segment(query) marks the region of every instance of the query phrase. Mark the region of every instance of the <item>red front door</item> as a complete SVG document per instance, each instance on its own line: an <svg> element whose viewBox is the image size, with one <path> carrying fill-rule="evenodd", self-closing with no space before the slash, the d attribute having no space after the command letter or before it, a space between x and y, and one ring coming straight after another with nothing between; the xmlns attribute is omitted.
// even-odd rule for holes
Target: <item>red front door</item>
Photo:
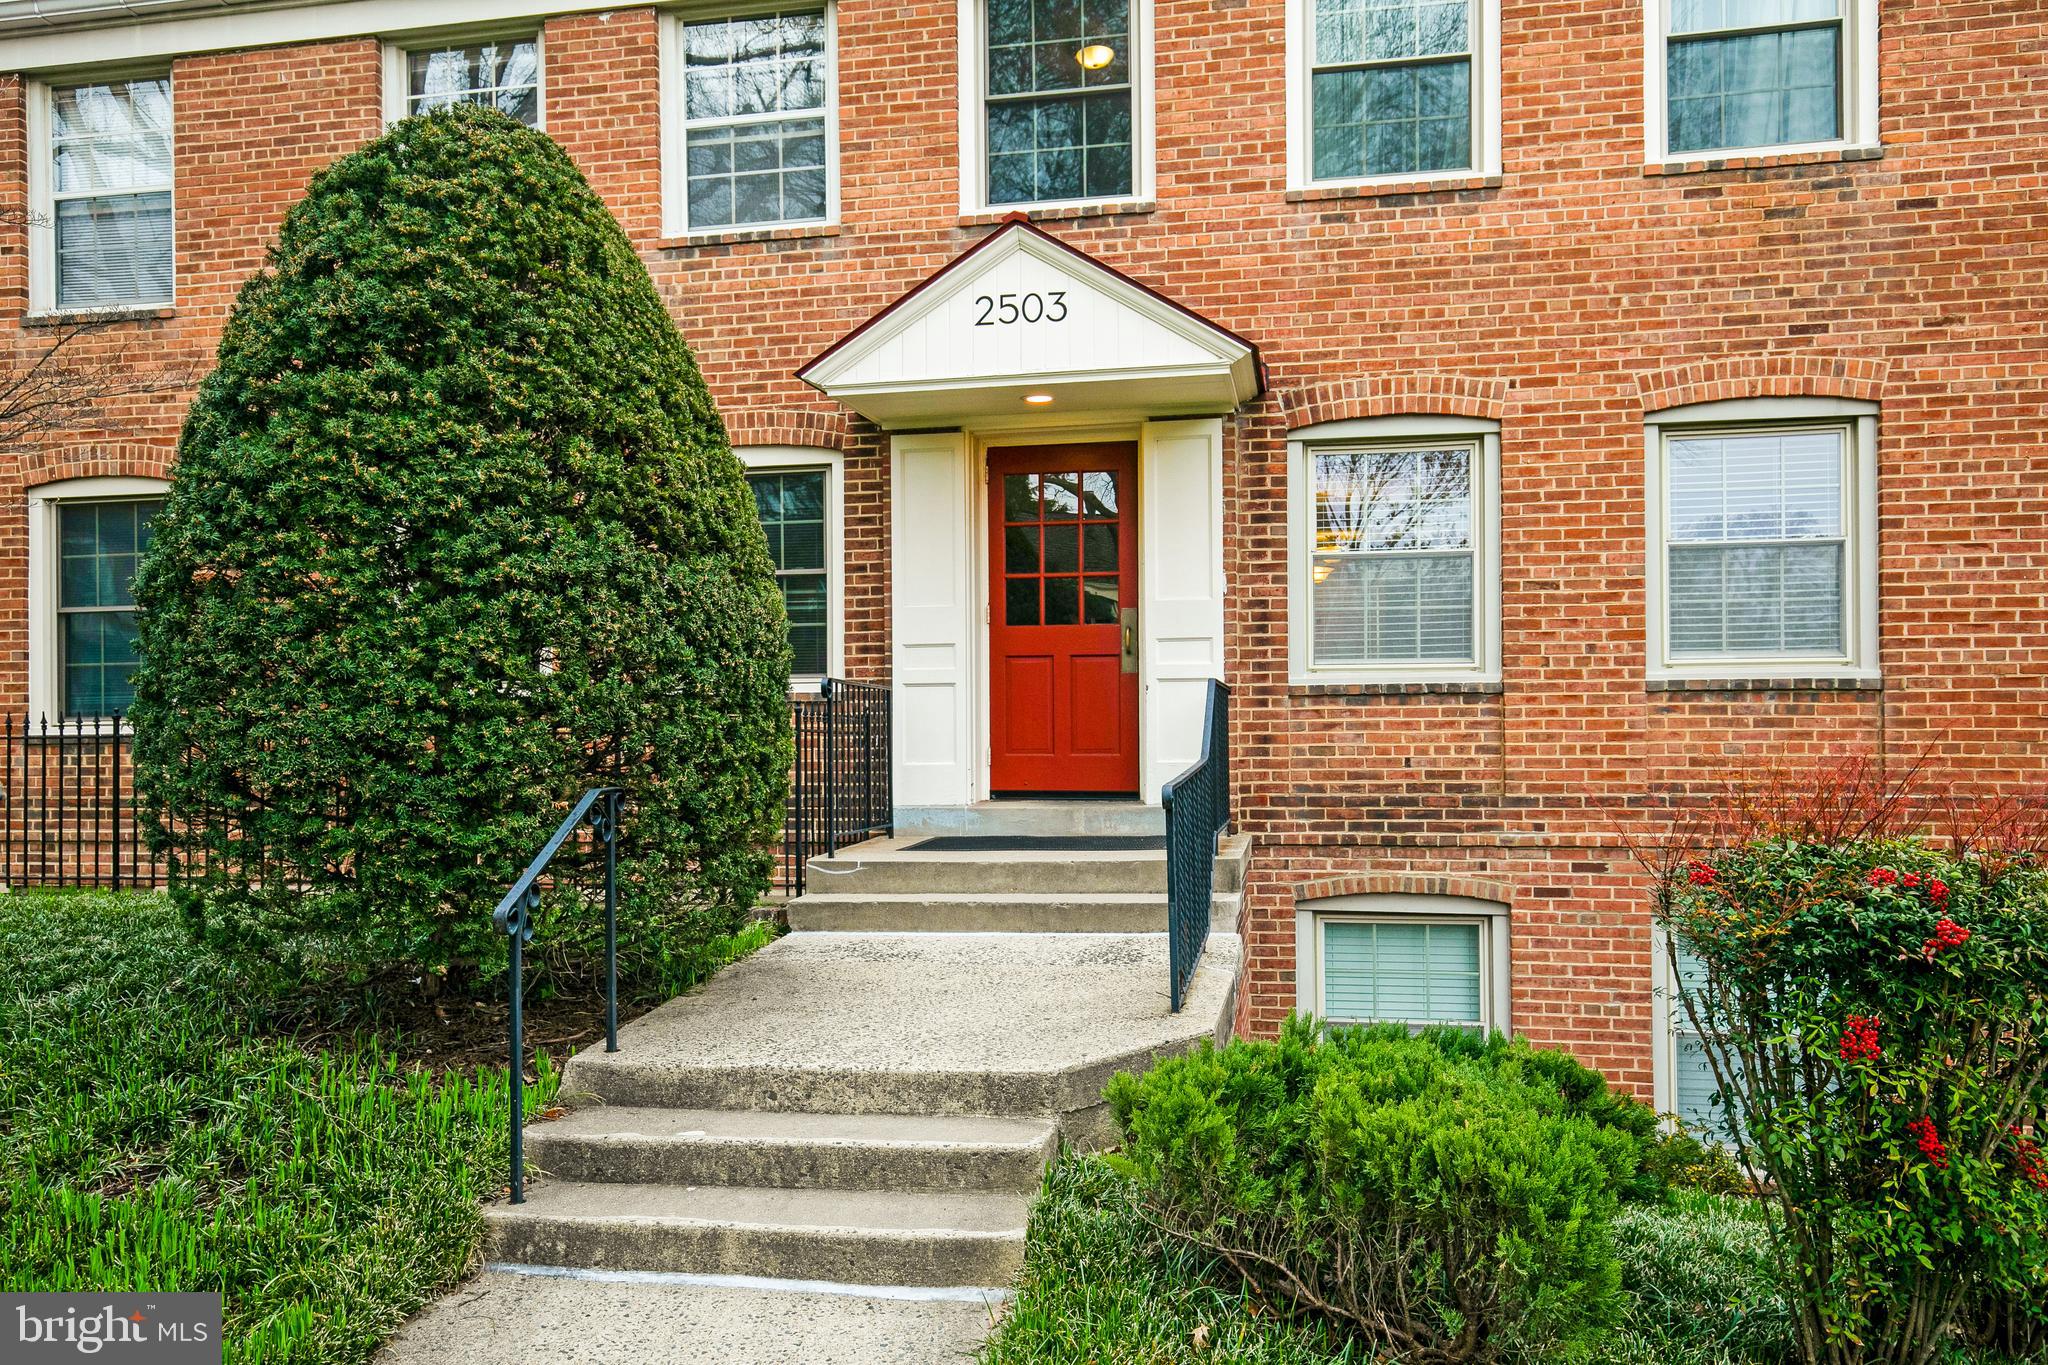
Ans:
<svg viewBox="0 0 2048 1365"><path fill-rule="evenodd" d="M1124 443L999 448L989 455L990 517L991 790L995 793L1135 793L1138 786L1138 685L1135 653L1125 654L1124 609L1136 607L1135 447Z"/></svg>

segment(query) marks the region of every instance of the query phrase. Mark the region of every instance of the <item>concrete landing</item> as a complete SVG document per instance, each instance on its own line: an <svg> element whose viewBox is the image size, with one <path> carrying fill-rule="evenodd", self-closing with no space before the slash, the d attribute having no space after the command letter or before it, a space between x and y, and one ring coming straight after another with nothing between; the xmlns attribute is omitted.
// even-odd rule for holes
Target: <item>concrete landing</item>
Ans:
<svg viewBox="0 0 2048 1365"><path fill-rule="evenodd" d="M774 1290L682 1282L659 1276L616 1279L545 1277L486 1270L412 1319L375 1359L375 1365L533 1365L777 1365L959 1365L972 1357L996 1310L991 1303L968 1294L940 1300Z"/></svg>
<svg viewBox="0 0 2048 1365"><path fill-rule="evenodd" d="M727 969L699 991L666 1004L621 1030L620 1053L580 1052L567 1064L562 1091L568 1102L671 1108L946 1115L1067 1115L1096 1107L1109 1075L1223 1036L1229 1027L1239 947L1234 935L1212 934L1182 1012L1169 1012L1167 937L1163 934L879 934L811 932L792 934Z"/></svg>

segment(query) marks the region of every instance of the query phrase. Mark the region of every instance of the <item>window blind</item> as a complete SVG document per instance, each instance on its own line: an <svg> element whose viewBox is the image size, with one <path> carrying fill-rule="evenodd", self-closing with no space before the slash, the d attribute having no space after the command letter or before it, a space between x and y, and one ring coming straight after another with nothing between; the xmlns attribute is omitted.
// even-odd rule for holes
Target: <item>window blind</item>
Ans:
<svg viewBox="0 0 2048 1365"><path fill-rule="evenodd" d="M1452 448L1316 453L1313 457L1315 540L1311 570L1312 662L1317 666L1403 662L1470 662L1474 657L1475 626L1472 449Z"/></svg>
<svg viewBox="0 0 2048 1365"><path fill-rule="evenodd" d="M1469 923L1399 923L1330 920L1323 924L1323 1012L1329 1019L1343 1021L1392 1021L1420 1024L1436 1023L1475 1027L1483 1026L1480 925Z"/></svg>
<svg viewBox="0 0 2048 1365"><path fill-rule="evenodd" d="M169 78L158 78L69 87L51 92L52 207L57 307L72 309L169 302L173 291L172 130Z"/></svg>
<svg viewBox="0 0 2048 1365"><path fill-rule="evenodd" d="M1842 508L1846 460L1846 434L1834 431L1671 438L1668 442L1667 489L1669 650L1673 657L1764 656L1837 656L1844 650L1845 539Z"/></svg>

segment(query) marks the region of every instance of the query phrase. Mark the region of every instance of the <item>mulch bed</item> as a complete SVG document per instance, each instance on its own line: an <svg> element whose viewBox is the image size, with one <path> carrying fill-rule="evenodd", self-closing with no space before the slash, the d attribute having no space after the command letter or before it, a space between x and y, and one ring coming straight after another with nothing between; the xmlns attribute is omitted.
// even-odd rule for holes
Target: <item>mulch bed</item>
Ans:
<svg viewBox="0 0 2048 1365"><path fill-rule="evenodd" d="M304 1045L331 1045L352 1036L376 1036L387 1049L410 1068L445 1072L503 1065L507 1057L509 1008L503 996L482 999L445 996L434 1000L395 991L366 995L360 1007L282 1028ZM528 1077L532 1077L535 1052L546 1051L557 1070L573 1051L604 1045L604 1003L601 990L592 994L527 1000L522 1016ZM620 999L619 1026L651 1010L658 1001Z"/></svg>

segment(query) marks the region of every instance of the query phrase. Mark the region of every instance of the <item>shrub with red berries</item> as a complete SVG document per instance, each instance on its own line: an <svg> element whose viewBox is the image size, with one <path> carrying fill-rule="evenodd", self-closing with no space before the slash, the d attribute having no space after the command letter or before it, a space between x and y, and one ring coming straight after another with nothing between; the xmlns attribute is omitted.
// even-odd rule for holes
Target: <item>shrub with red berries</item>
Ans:
<svg viewBox="0 0 2048 1365"><path fill-rule="evenodd" d="M1691 849L1662 863L1657 913L1672 949L1673 1013L1703 1040L1744 1162L1779 1210L1774 1234L1792 1277L1800 1354L1807 1365L1911 1365L1988 1322L2048 1325L2048 1162L2038 1140L2048 1114L2048 872L2023 848L1957 850L1918 838L1816 838L1810 830L1759 829L1743 840Z"/></svg>
<svg viewBox="0 0 2048 1365"><path fill-rule="evenodd" d="M1845 1022L1838 1049L1840 1060L1847 1062L1875 1061L1883 1057L1879 1036L1880 1021L1874 1017L1851 1014Z"/></svg>

